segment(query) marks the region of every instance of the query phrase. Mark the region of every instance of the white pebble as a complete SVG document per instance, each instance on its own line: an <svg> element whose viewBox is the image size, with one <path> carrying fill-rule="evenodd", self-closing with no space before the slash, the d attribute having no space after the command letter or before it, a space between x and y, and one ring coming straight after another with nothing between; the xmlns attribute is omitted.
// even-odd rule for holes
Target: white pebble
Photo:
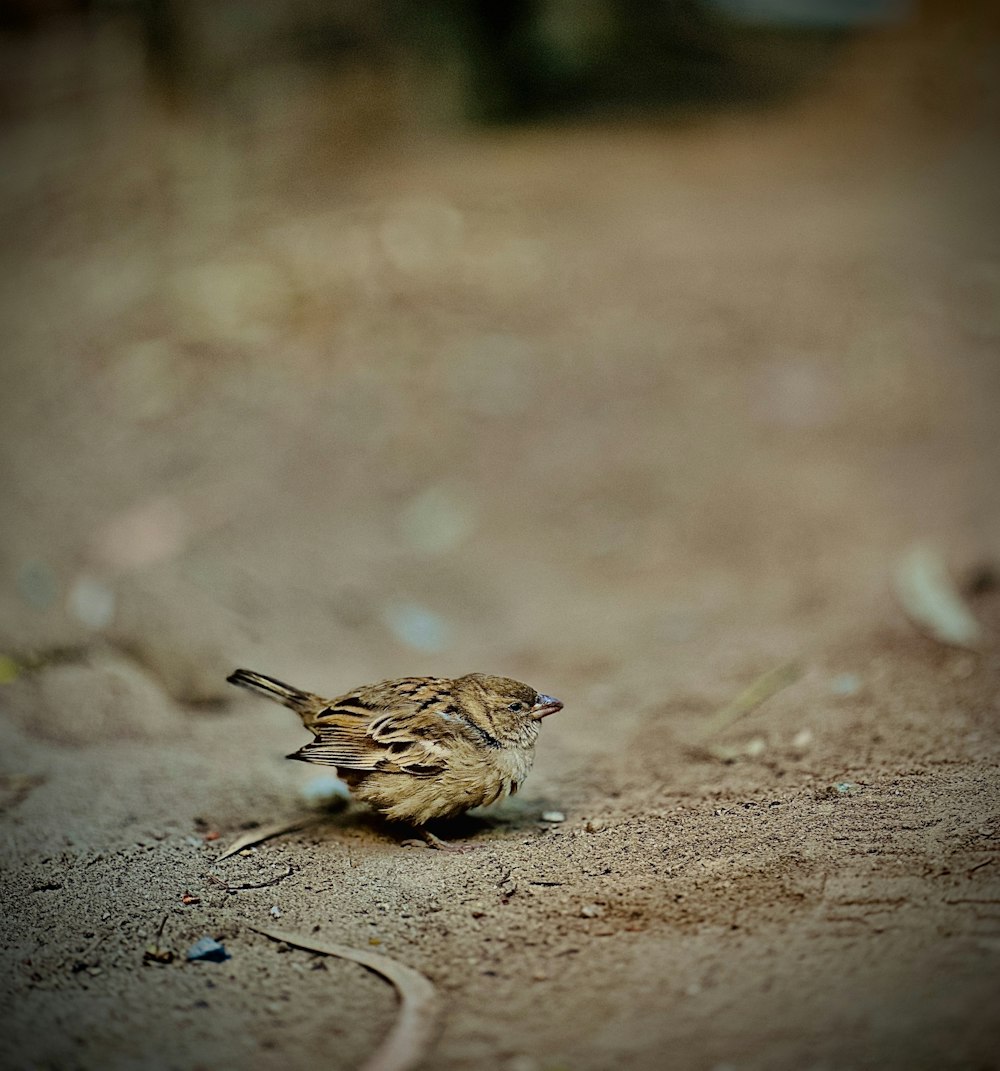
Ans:
<svg viewBox="0 0 1000 1071"><path fill-rule="evenodd" d="M74 583L68 595L68 607L73 616L84 625L96 630L106 628L113 620L116 607L116 597L112 589L102 582L90 576L80 576Z"/></svg>
<svg viewBox="0 0 1000 1071"><path fill-rule="evenodd" d="M803 751L809 748L813 741L813 733L807 728L799 731L792 740L792 747L797 750Z"/></svg>
<svg viewBox="0 0 1000 1071"><path fill-rule="evenodd" d="M567 819L563 812L554 810L550 811L542 812L541 819L543 822L558 823L562 823Z"/></svg>
<svg viewBox="0 0 1000 1071"><path fill-rule="evenodd" d="M767 748L767 741L762 737L755 737L748 741L745 747L745 754L751 758L758 758L766 752Z"/></svg>
<svg viewBox="0 0 1000 1071"><path fill-rule="evenodd" d="M831 691L835 694L841 696L851 696L855 695L860 691L862 684L861 678L857 674L851 673L843 673L834 677L831 683Z"/></svg>

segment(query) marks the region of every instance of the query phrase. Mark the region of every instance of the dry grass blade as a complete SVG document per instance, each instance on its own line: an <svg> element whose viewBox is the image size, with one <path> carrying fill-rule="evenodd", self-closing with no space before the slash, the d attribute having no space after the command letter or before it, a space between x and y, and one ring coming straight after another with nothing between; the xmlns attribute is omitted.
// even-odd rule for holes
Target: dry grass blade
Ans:
<svg viewBox="0 0 1000 1071"><path fill-rule="evenodd" d="M795 682L801 675L801 667L794 663L788 663L777 667L761 675L733 700L706 720L702 728L702 739L708 739L720 733L741 718L755 709L778 692Z"/></svg>
<svg viewBox="0 0 1000 1071"><path fill-rule="evenodd" d="M360 1071L409 1071L422 1061L437 1031L438 1019L438 997L432 983L421 973L381 954L337 944L322 942L293 933L250 927L257 932L271 939L310 951L351 960L384 977L396 988L400 999L400 1012L392 1028L377 1050Z"/></svg>
<svg viewBox="0 0 1000 1071"><path fill-rule="evenodd" d="M318 815L305 815L294 819L268 824L252 830L238 838L215 861L220 861L229 857L242 850L284 833L299 830L322 820L326 816Z"/></svg>
<svg viewBox="0 0 1000 1071"><path fill-rule="evenodd" d="M906 553L895 570L893 588L896 596L908 617L915 625L940 643L972 650L979 650L984 640L982 629L963 601L948 571L943 557L933 549L925 546L916 546Z"/></svg>

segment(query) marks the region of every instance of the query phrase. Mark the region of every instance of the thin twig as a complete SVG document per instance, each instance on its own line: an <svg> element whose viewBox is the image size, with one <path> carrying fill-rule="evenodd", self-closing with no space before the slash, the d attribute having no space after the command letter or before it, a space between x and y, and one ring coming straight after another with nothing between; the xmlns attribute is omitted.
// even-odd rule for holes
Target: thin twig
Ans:
<svg viewBox="0 0 1000 1071"><path fill-rule="evenodd" d="M233 855L246 848L285 833L302 829L323 820L327 816L312 814L265 825L252 830L238 838L215 861L221 861Z"/></svg>
<svg viewBox="0 0 1000 1071"><path fill-rule="evenodd" d="M303 937L298 934L250 927L265 937L313 952L351 960L384 977L396 988L400 999L399 1013L389 1033L360 1071L408 1071L421 1063L436 1034L438 1025L438 998L434 986L423 974L382 954L338 944L318 942L310 937Z"/></svg>
<svg viewBox="0 0 1000 1071"><path fill-rule="evenodd" d="M255 883L231 884L215 875L208 874L204 875L207 880L222 887L226 891L232 893L248 890L258 889L276 885L295 873L295 868L289 864L285 873L266 881Z"/></svg>
<svg viewBox="0 0 1000 1071"><path fill-rule="evenodd" d="M708 739L719 734L738 720L751 712L777 693L798 680L801 675L801 667L795 663L789 663L779 666L761 675L729 703L706 720L701 727L701 735L703 739Z"/></svg>

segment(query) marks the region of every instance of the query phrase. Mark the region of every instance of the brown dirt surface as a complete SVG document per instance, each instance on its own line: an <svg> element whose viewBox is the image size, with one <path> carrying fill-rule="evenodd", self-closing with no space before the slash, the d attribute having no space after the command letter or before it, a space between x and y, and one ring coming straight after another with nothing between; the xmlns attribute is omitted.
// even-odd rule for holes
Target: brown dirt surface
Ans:
<svg viewBox="0 0 1000 1071"><path fill-rule="evenodd" d="M269 925L387 954L427 974L444 997L443 1028L425 1067L541 1071L1000 1068L999 590L989 574L1000 553L1000 243L995 224L1000 159L981 128L918 121L880 98L864 113L849 63L827 95L778 112L688 125L513 131L362 153L341 171L291 158L287 190L225 126L171 115L101 80L95 58L89 98L56 93L6 128L20 163L4 177L5 383L0 405L6 485L0 618L0 825L3 847L4 1068L355 1068L394 1018L393 990L358 966L273 944L251 928ZM544 726L535 769L519 797L439 832L477 846L461 856L402 846L403 835L356 808L220 861L221 848L253 825L296 816L313 770L282 759L305 740L292 714L225 686L240 664L331 694L380 677L479 670L522 678L566 703ZM979 654L936 645L905 620L888 587L894 562L917 540L939 546L990 641ZM765 702L725 725L713 718L763 673L798 666ZM184 950L205 934L224 941L230 960L187 964ZM143 961L151 943L175 954L171 964Z"/></svg>

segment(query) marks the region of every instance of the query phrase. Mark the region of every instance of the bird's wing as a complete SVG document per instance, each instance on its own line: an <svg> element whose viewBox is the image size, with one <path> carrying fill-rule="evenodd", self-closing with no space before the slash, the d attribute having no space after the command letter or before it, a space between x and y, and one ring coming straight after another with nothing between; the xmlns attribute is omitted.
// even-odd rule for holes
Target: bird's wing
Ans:
<svg viewBox="0 0 1000 1071"><path fill-rule="evenodd" d="M419 678L411 680L391 682L391 687L377 686L340 697L317 714L310 726L316 738L288 757L359 773L376 771L408 773L414 776L431 777L441 773L447 766L452 743L461 738L474 739L474 731L442 697L439 686L448 682Z"/></svg>

